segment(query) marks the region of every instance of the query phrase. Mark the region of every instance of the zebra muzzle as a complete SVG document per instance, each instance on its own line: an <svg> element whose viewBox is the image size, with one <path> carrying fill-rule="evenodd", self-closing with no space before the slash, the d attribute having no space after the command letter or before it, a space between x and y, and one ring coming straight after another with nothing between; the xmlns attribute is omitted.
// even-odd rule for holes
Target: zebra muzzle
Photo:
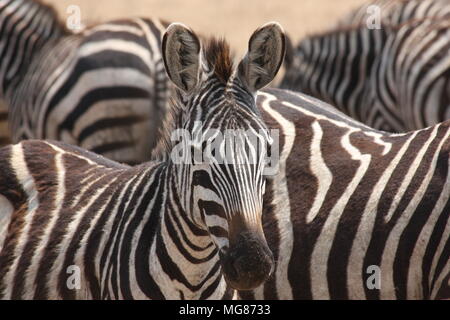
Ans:
<svg viewBox="0 0 450 320"><path fill-rule="evenodd" d="M274 268L274 260L273 255L269 248L265 239L258 234L253 232L245 231L236 235L235 241L230 241L230 247L226 254L222 257L222 268L225 279L230 286L237 290L251 290L263 284L270 276Z"/></svg>

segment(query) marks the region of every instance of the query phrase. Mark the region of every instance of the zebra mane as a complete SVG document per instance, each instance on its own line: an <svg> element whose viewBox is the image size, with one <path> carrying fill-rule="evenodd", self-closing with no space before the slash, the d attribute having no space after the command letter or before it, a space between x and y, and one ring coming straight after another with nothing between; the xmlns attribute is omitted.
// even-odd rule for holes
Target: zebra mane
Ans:
<svg viewBox="0 0 450 320"><path fill-rule="evenodd" d="M337 26L336 28L323 30L321 31L315 31L307 33L303 39L308 39L319 38L328 36L340 33L344 33L356 31L364 29L365 30L369 30L365 24L363 23L353 23L355 24ZM381 24L381 28L379 29L372 29L375 30L384 30L387 28L392 28L392 26L382 23ZM301 39L300 42L302 41Z"/></svg>
<svg viewBox="0 0 450 320"><path fill-rule="evenodd" d="M220 38L210 37L206 42L204 46L204 56L210 68L214 70L215 75L222 83L226 84L230 78L232 74L234 69L233 62L233 56L231 52L229 44L225 40L224 38Z"/></svg>
<svg viewBox="0 0 450 320"><path fill-rule="evenodd" d="M365 23L358 23L360 22L347 25L339 25L335 28L317 32L312 32L305 35L304 39L325 37L333 34L351 32L361 30L370 30ZM429 17L425 17L421 18L413 18L407 21L402 22L397 24L391 23L387 21L381 21L380 28L372 30L380 30L386 32L386 33L399 31L400 29L406 26L412 26L419 25L425 22L429 22L431 21ZM439 17L435 19L434 18L433 22L448 21L448 18L444 17ZM297 48L300 46L298 44Z"/></svg>
<svg viewBox="0 0 450 320"><path fill-rule="evenodd" d="M171 135L173 131L180 125L179 123L181 119L182 109L180 105L179 99L172 96L167 104L167 110L166 115L158 129L157 135L159 138L156 144L151 153L151 160L163 161L167 160L170 152L172 148ZM176 90L172 90L172 95L177 95L179 94Z"/></svg>

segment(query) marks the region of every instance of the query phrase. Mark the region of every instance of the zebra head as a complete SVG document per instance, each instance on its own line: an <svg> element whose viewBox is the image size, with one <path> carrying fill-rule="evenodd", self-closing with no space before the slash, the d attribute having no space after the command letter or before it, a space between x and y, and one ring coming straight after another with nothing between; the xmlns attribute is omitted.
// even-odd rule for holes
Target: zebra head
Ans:
<svg viewBox="0 0 450 320"><path fill-rule="evenodd" d="M219 251L220 261L225 279L232 288L248 291L258 286L268 278L273 269L274 261L263 232L261 215L265 183L264 170L266 162L266 151L271 142L268 130L260 116L255 101L256 92L268 84L276 75L284 57L285 43L283 29L276 23L269 23L256 30L249 40L249 52L234 69L229 47L224 40L210 39L203 46L193 31L180 24L171 24L163 37L163 56L168 75L177 88L177 96L174 103L181 116L177 116L177 125L191 136L191 143L183 145L185 163L179 166L178 177L181 200L194 223L206 231Z"/></svg>

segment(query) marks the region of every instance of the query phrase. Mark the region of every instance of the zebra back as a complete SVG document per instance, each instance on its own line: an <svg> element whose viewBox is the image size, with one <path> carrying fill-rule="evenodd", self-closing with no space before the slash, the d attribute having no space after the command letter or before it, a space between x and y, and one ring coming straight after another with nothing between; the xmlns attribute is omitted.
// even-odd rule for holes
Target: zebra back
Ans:
<svg viewBox="0 0 450 320"><path fill-rule="evenodd" d="M369 27L371 23L378 21L385 27L390 26L398 26L413 20L421 20L429 18L444 18L449 16L450 12L450 8L447 0L371 0L351 12L339 20L336 26L336 28L353 25L365 25Z"/></svg>
<svg viewBox="0 0 450 320"><path fill-rule="evenodd" d="M347 114L372 127L391 132L399 132L417 129L432 125L447 119L448 102L446 97L447 77L446 49L448 41L446 37L449 5L447 1L383 1L378 4L386 4L379 27L370 27L360 16L367 16L366 9L372 2L365 6L359 11L366 14L353 14L354 19L347 18L335 29L308 37L300 42L294 54L280 87L301 91L319 98L334 105ZM423 73L428 75L420 80Z"/></svg>

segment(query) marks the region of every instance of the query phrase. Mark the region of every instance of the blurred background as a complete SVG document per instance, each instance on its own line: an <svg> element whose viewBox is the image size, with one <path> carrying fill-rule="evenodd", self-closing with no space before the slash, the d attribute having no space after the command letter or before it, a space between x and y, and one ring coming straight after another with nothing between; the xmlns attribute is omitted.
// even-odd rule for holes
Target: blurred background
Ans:
<svg viewBox="0 0 450 320"><path fill-rule="evenodd" d="M275 20L281 23L289 35L296 41L306 34L320 30L332 24L350 10L365 2L364 0L94 0L43 0L43 2L51 4L57 9L62 19L68 16L67 8L72 5L80 6L82 23L89 25L113 19L133 16L156 17L164 19L170 22L181 22L204 34L213 34L226 37L238 54L242 55L245 51L248 39L252 32L259 26L269 21Z"/></svg>

